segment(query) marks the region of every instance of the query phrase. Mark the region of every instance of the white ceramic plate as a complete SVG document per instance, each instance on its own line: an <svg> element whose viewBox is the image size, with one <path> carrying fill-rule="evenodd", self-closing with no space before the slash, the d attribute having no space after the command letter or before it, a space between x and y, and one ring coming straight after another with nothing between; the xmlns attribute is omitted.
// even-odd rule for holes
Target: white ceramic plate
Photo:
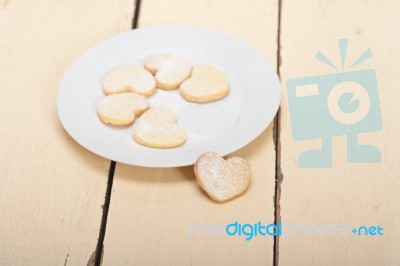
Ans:
<svg viewBox="0 0 400 266"><path fill-rule="evenodd" d="M280 92L279 81L274 69L259 52L241 40L216 31L186 26L160 26L139 29L121 34L99 43L84 54L68 69L59 88L57 103L59 117L66 131L81 145L92 152L108 159L127 164L150 167L174 167L194 164L199 155L207 151L213 151L223 156L239 149L250 142L263 132L276 114L280 100ZM99 121L96 111L96 105L104 96L102 90L102 81L109 71L124 65L142 65L147 57L157 53L169 53L182 56L190 60L194 66L205 63L213 65L225 72L230 80L230 94L220 101L204 104L187 103L179 94L179 90L171 91L157 90L156 94L149 98L150 106L162 106L172 109L177 115L179 124L186 129L187 140L184 145L171 149L159 149L144 147L134 142L132 138L134 125L122 128L106 125Z"/></svg>

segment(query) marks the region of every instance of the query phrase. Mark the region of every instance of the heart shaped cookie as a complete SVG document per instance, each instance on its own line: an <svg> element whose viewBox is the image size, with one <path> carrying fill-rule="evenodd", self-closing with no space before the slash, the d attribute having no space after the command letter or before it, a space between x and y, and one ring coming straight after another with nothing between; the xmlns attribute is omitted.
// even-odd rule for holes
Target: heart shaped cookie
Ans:
<svg viewBox="0 0 400 266"><path fill-rule="evenodd" d="M127 125L132 124L136 117L142 114L146 110L148 109L148 104L146 98L136 93L123 93L119 94L115 94L107 96L101 100L98 104L97 109L98 117L103 123L115 125Z"/></svg>
<svg viewBox="0 0 400 266"><path fill-rule="evenodd" d="M208 196L215 201L220 202L225 202L243 193L249 185L251 178L251 168L247 161L238 157L232 157L225 160L224 158L213 152L206 152L199 157L195 164L194 169L197 181Z"/></svg>
<svg viewBox="0 0 400 266"><path fill-rule="evenodd" d="M135 92L144 96L148 97L155 93L156 89L156 84L154 78L149 71L141 67L135 66L126 66L117 69L109 73L105 78L103 84L103 92L108 95L119 93L130 92Z"/></svg>
<svg viewBox="0 0 400 266"><path fill-rule="evenodd" d="M155 74L155 78L157 86L162 89L168 90L177 89L182 82L189 77L192 69L191 63L187 60L183 58L176 56L168 54L160 54L149 57L145 62L144 67L152 73Z"/></svg>
<svg viewBox="0 0 400 266"><path fill-rule="evenodd" d="M133 138L136 142L142 145L155 148L171 148L179 146L183 144L186 140L186 134L183 128L182 128L177 124L177 120L175 114L171 110L160 107L152 108L145 112L138 120L135 127Z"/></svg>
<svg viewBox="0 0 400 266"><path fill-rule="evenodd" d="M191 102L204 103L213 101L218 100L226 96L229 92L229 82L227 76L223 72L216 68L210 65L203 65L194 68L191 74L191 77L185 81L180 85L180 92L183 98Z"/></svg>

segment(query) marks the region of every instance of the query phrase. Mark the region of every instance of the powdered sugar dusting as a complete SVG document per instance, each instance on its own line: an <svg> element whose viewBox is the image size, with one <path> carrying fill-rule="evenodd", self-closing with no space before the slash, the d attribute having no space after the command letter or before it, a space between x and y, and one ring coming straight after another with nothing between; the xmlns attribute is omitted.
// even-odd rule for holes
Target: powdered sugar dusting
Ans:
<svg viewBox="0 0 400 266"><path fill-rule="evenodd" d="M145 96L149 96L153 94L155 90L156 85L155 80L151 73L145 69L141 67L135 66L125 66L117 69L109 73L106 77L103 85L105 94L107 95L116 93L129 92L136 92Z"/></svg>
<svg viewBox="0 0 400 266"><path fill-rule="evenodd" d="M145 63L145 67L154 74L156 72L155 78L159 87L165 89L173 89L178 87L183 81L189 77L191 72L192 68L191 62L181 57L173 55L163 54L158 54L160 55L155 55L147 59Z"/></svg>
<svg viewBox="0 0 400 266"><path fill-rule="evenodd" d="M170 59L165 61L161 66L158 71L156 75L156 79L162 81L166 83L180 83L185 79L189 77L192 67L190 62L184 59L178 58L172 58Z"/></svg>
<svg viewBox="0 0 400 266"><path fill-rule="evenodd" d="M218 201L225 201L242 193L248 187L251 176L251 170L249 164L244 159L237 157L228 158L225 162L223 158L212 152L207 152L200 156L195 165L195 170L196 176L200 184L210 197Z"/></svg>
<svg viewBox="0 0 400 266"><path fill-rule="evenodd" d="M112 120L134 120L135 116L141 113L148 108L148 104L146 98L136 93L122 93L120 94L116 94L110 95L102 99L98 104L98 113L102 116Z"/></svg>
<svg viewBox="0 0 400 266"><path fill-rule="evenodd" d="M186 140L186 134L184 130L176 124L176 116L172 111L161 107L153 108L144 113L140 118L136 125L134 135L134 139L141 144L143 144L152 147L164 147L166 148L175 146L180 145Z"/></svg>

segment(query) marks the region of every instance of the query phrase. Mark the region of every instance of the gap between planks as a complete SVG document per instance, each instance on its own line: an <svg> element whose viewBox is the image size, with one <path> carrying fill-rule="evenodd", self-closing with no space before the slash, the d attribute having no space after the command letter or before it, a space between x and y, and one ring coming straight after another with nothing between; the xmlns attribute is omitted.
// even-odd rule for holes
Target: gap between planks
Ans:
<svg viewBox="0 0 400 266"><path fill-rule="evenodd" d="M277 225L281 222L280 207L281 189L281 185L283 180L283 175L281 167L281 146L280 135L281 131L280 124L280 107L277 112L276 116L274 120L273 135L275 150L275 184L274 207L274 224ZM277 74L280 80L281 77L280 70L282 57L281 56L281 24L282 8L283 0L278 0L277 40L277 49L276 62ZM274 235L273 254L273 266L279 266L279 235Z"/></svg>
<svg viewBox="0 0 400 266"><path fill-rule="evenodd" d="M103 248L104 248L103 242L104 242L107 221L109 208L111 197L113 181L115 171L116 163L115 161L111 161L108 176L107 188L106 190L105 201L103 207L103 211L100 229L98 241L95 253L95 258L94 265L97 266L101 265L102 257L104 252Z"/></svg>
<svg viewBox="0 0 400 266"><path fill-rule="evenodd" d="M111 161L110 164L108 176L107 186L104 205L103 206L103 211L100 229L98 241L95 253L95 257L94 266L101 266L102 259L104 252L104 241L106 230L107 221L110 203L111 199L112 189L115 171L116 165L116 161ZM131 29L135 29L138 27L138 23L140 14L141 0L135 0L134 9L134 13L132 21L132 25Z"/></svg>

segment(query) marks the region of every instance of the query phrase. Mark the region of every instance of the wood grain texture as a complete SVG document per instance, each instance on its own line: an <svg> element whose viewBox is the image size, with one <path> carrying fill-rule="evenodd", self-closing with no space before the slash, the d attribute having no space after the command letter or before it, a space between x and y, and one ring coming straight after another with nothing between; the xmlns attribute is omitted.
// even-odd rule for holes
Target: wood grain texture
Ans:
<svg viewBox="0 0 400 266"><path fill-rule="evenodd" d="M346 150L347 141L345 136L335 137L333 141L333 167L324 169L307 169L298 167L298 155L305 150L321 147L320 140L294 141L291 130L286 87L283 85L283 95L281 107L281 133L283 181L282 185L281 212L283 223L296 224L348 224L350 228L363 225L381 225L384 229L384 236L358 237L352 234L348 236L304 236L299 230L296 236L280 238L279 265L400 265L400 204L398 197L400 188L399 143L398 133L400 129L398 116L399 112L400 91L396 88L400 87L399 66L399 48L400 40L396 34L400 29L400 21L399 17L400 5L399 1L348 1L311 0L307 1L283 1L281 38L282 46L282 60L281 73L282 81L292 78L340 72L330 68L314 59L318 49L329 57L335 64L340 66L340 57L337 39L348 37L347 66L369 47L373 53L373 57L351 70L375 69L377 75L383 130L359 135L359 143L377 146L382 154L382 161L378 164L348 164Z"/></svg>
<svg viewBox="0 0 400 266"><path fill-rule="evenodd" d="M196 183L192 167L169 169L149 169L117 164L104 247L105 247L103 265L126 265L130 264L143 265L271 265L273 258L273 237L259 237L247 242L243 237L210 236L190 234L190 224L197 227L201 224L225 224L237 221L243 223L262 222L274 222L274 168L275 156L272 135L272 125L263 134L249 145L236 153L250 161L255 176L249 189L242 197L224 204L215 204L201 190ZM226 32L243 39L260 50L272 63L276 62L277 36L277 17L278 5L277 1L223 1L147 0L142 2L139 23L139 27L163 24L187 24L207 27Z"/></svg>
<svg viewBox="0 0 400 266"><path fill-rule="evenodd" d="M56 109L56 95L59 83L68 66L82 53L91 46L107 37L130 28L133 9L133 1L120 1L116 3L108 1L11 1L0 3L0 86L2 94L0 101L1 114L0 119L0 174L1 178L0 191L0 265L85 265L96 246L99 230L106 187L109 161L100 158L87 151L72 140L63 129L58 120Z"/></svg>

